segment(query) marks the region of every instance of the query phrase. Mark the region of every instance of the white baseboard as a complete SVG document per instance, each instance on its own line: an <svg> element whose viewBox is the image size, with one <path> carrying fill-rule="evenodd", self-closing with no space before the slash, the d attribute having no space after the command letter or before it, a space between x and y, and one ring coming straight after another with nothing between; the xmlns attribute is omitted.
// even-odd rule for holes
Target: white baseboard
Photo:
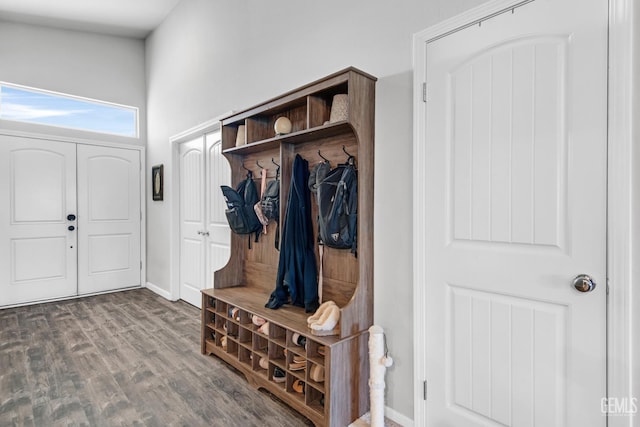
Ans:
<svg viewBox="0 0 640 427"><path fill-rule="evenodd" d="M404 427L414 427L414 421L406 416L398 412L387 406L385 406L385 416L390 420Z"/></svg>
<svg viewBox="0 0 640 427"><path fill-rule="evenodd" d="M413 427L415 423L411 419L386 406L385 407L384 422L385 426L402 427ZM348 426L350 427L371 427L371 417L369 412L368 412Z"/></svg>
<svg viewBox="0 0 640 427"><path fill-rule="evenodd" d="M168 291L159 287L156 285L150 282L146 282L146 283L145 287L168 300L173 301L171 297L171 293Z"/></svg>

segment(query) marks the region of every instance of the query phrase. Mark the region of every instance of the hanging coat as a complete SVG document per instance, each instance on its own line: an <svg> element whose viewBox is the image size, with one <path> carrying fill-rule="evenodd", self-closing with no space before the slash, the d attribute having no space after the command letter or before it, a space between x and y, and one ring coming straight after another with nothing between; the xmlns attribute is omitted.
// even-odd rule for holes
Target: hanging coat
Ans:
<svg viewBox="0 0 640 427"><path fill-rule="evenodd" d="M293 172L287 202L280 245L280 254L275 289L272 293L265 307L275 309L289 302L295 306L304 307L306 312L314 312L318 307L317 267L314 249L315 244L311 216L311 199L308 187L309 171L308 162L297 154L293 163Z"/></svg>

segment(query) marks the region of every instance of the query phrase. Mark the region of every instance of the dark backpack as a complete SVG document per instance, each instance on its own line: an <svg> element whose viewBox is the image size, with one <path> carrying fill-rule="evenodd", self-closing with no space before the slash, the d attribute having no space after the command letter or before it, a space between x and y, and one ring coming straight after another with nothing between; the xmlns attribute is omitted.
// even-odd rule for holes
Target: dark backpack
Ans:
<svg viewBox="0 0 640 427"><path fill-rule="evenodd" d="M221 188L227 207L225 213L230 227L232 231L238 234L247 234L256 233L256 241L257 243L262 226L258 219L253 207L259 200L252 174L249 172L246 179L241 182L235 190L228 186L223 185Z"/></svg>
<svg viewBox="0 0 640 427"><path fill-rule="evenodd" d="M320 243L330 247L344 249L350 248L352 253L356 254L357 240L357 172L353 159L352 157L344 164L340 164L335 168L329 171L322 177L323 173L319 173L315 184L316 190L316 198L318 206L318 219L319 239Z"/></svg>
<svg viewBox="0 0 640 427"><path fill-rule="evenodd" d="M279 179L268 182L265 192L262 196L261 202L261 206L262 212L265 217L270 220L279 221L280 204L279 185Z"/></svg>

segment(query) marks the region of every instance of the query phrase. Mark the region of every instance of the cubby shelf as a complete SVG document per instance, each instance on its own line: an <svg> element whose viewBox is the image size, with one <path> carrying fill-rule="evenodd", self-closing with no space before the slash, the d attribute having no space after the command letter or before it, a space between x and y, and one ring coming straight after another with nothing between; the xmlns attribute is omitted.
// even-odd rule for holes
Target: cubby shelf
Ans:
<svg viewBox="0 0 640 427"><path fill-rule="evenodd" d="M267 178L274 177L275 164L280 165L280 224L283 223L294 157L300 155L312 164L326 158L333 166L346 161L347 153L355 159L358 175L357 258L350 251L325 247L323 267L323 300L333 300L340 308L340 331L338 336L315 336L307 324L308 315L302 308L286 305L274 311L264 307L275 285L279 253L275 248L275 225L270 225L265 235L248 247L246 236L231 235L231 258L225 267L214 273L214 288L202 290L202 353L215 355L243 373L252 385L266 389L311 420L317 426L346 426L369 410L368 383L367 330L373 322L373 218L375 77L351 67L237 113L222 119L222 152L231 165L232 186L236 187L250 169L259 177L257 166L268 167ZM333 99L338 94L346 95L348 102L345 119L330 122ZM292 132L275 136L274 124L279 117L287 117L292 125ZM252 316L258 316L271 323L265 335L251 321ZM312 378L311 369L321 369L325 379L317 382ZM293 342L294 333L306 338L306 347L300 347ZM317 230L317 207L312 200L313 229ZM274 381L275 368L284 372L283 381ZM237 142L240 125L244 125L244 138Z"/></svg>

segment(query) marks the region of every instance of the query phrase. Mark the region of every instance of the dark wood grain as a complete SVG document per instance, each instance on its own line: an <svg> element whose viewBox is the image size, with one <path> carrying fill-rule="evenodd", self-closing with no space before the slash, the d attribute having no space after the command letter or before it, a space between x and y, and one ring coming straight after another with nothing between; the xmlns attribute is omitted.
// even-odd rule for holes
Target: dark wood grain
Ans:
<svg viewBox="0 0 640 427"><path fill-rule="evenodd" d="M200 354L200 310L182 302L169 302L145 289L140 289L74 300L0 310L0 426L303 426L312 424L268 393L257 391L224 362Z"/></svg>

